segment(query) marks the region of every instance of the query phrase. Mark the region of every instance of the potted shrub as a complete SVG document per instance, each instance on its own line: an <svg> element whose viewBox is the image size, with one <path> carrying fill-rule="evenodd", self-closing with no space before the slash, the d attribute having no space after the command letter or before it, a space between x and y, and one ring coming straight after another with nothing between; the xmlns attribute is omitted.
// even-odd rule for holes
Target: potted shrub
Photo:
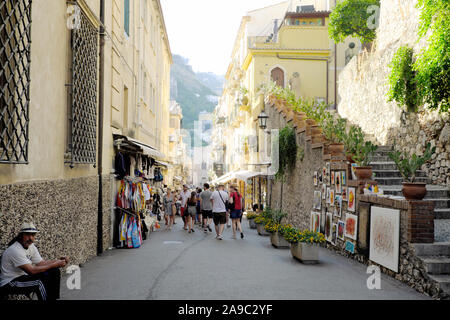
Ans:
<svg viewBox="0 0 450 320"><path fill-rule="evenodd" d="M256 214L258 213L253 212L249 212L246 216L248 221L249 221L249 225L250 229L256 229L257 227L255 222L255 218L260 215Z"/></svg>
<svg viewBox="0 0 450 320"><path fill-rule="evenodd" d="M269 232L271 236L271 243L276 247L289 247L289 245L280 234L280 229L282 233L282 231L285 227L281 224L282 219L288 215L280 210L275 210L277 211L273 211L272 216L267 222L265 226L265 231Z"/></svg>
<svg viewBox="0 0 450 320"><path fill-rule="evenodd" d="M426 183L418 183L414 182L416 177L416 173L419 168L428 161L432 158L432 156L436 149L436 147L431 148L431 144L429 142L423 155L424 156L418 156L414 153L412 156L408 156L408 154L404 153L403 154L398 151L389 153L389 157L394 161L404 180L402 190L404 197L408 200L422 200L426 196L427 192L426 187Z"/></svg>
<svg viewBox="0 0 450 320"><path fill-rule="evenodd" d="M344 151L344 146L343 142L345 137L346 125L347 120L342 118L335 118L330 112L326 112L321 122L323 133L326 139L330 142L328 146L328 152L333 156L343 155Z"/></svg>
<svg viewBox="0 0 450 320"><path fill-rule="evenodd" d="M254 219L255 223L256 223L257 227L258 234L262 236L267 236L271 234L267 232L266 231L264 227L264 225L272 219L273 211L268 207L266 208L265 208L263 212Z"/></svg>
<svg viewBox="0 0 450 320"><path fill-rule="evenodd" d="M323 234L307 230L302 232L294 228L290 229L286 229L284 232L284 236L287 241L291 244L291 253L293 257L297 259L303 263L310 264L315 264L319 262L319 244L325 242L325 237Z"/></svg>
<svg viewBox="0 0 450 320"><path fill-rule="evenodd" d="M348 162L352 163L356 162L352 159L356 153L357 147L364 144L364 135L361 128L359 126L351 125L349 129L347 134L344 137L345 152L347 159Z"/></svg>
<svg viewBox="0 0 450 320"><path fill-rule="evenodd" d="M358 164L355 168L355 173L359 181L360 180L368 180L372 178L372 172L373 174L372 168L370 165L371 158L374 152L377 150L377 146L373 145L370 141L366 141L364 144L356 146L356 150L353 156L353 160Z"/></svg>

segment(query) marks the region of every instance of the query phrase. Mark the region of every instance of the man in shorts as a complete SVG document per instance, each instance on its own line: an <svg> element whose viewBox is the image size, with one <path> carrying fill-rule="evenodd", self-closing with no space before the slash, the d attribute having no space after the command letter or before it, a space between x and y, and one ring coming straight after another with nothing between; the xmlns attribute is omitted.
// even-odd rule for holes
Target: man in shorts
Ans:
<svg viewBox="0 0 450 320"><path fill-rule="evenodd" d="M212 229L210 228L210 224L213 217L211 197L212 193L209 189L210 187L208 183L204 183L204 191L201 192L200 197L200 203L203 221L203 225L204 231L206 234L208 230L212 233Z"/></svg>
<svg viewBox="0 0 450 320"><path fill-rule="evenodd" d="M223 240L222 234L226 223L226 210L227 212L226 203L228 200L228 193L224 190L224 186L225 185L221 184L216 191L213 192L210 199L211 199L212 204L213 218L215 226L216 234L217 234L216 239Z"/></svg>
<svg viewBox="0 0 450 320"><path fill-rule="evenodd" d="M187 230L187 227L185 215L185 211L187 211L187 201L191 194L189 190L187 185L183 185L183 189L180 193L181 201L181 214L184 224L184 230Z"/></svg>

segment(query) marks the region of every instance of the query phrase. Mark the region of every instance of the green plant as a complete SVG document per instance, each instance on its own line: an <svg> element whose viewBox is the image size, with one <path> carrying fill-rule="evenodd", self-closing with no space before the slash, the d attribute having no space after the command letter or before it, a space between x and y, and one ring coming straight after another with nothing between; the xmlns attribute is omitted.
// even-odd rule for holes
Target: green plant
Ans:
<svg viewBox="0 0 450 320"><path fill-rule="evenodd" d="M283 236L286 240L292 244L299 243L311 243L309 244L317 243L321 243L325 242L325 236L321 233L306 230L302 232L294 228L288 230L286 230Z"/></svg>
<svg viewBox="0 0 450 320"><path fill-rule="evenodd" d="M258 215L254 220L255 223L260 224L266 224L267 220L267 218L266 218L262 215Z"/></svg>
<svg viewBox="0 0 450 320"><path fill-rule="evenodd" d="M399 151L391 152L388 155L395 163L403 178L405 182L414 183L416 176L416 172L421 166L432 158L432 156L436 149L436 147L431 148L431 144L429 142L423 155L424 156L418 156L414 153L412 156L408 156L408 154L404 153L403 154Z"/></svg>
<svg viewBox="0 0 450 320"><path fill-rule="evenodd" d="M391 72L389 76L389 82L388 101L396 101L400 106L405 105L409 112L417 112L419 101L419 97L417 89L416 73L413 69L413 49L408 47L400 47L395 54L389 66L391 68Z"/></svg>
<svg viewBox="0 0 450 320"><path fill-rule="evenodd" d="M304 148L298 147L298 149L297 156L300 161L303 161L304 160L305 152Z"/></svg>
<svg viewBox="0 0 450 320"><path fill-rule="evenodd" d="M288 170L292 171L295 166L297 155L297 151L298 147L296 141L295 132L293 128L289 126L285 126L279 133L279 168L276 174L276 179L284 179L285 175Z"/></svg>
<svg viewBox="0 0 450 320"><path fill-rule="evenodd" d="M327 140L331 141L333 143L342 143L345 141L346 133L346 128L347 120L343 118L338 117L333 114L329 112L325 112L323 120L319 123L322 127L323 133Z"/></svg>
<svg viewBox="0 0 450 320"><path fill-rule="evenodd" d="M357 151L358 148L364 144L364 135L361 128L360 127L355 125L351 125L348 131L349 132L345 134L343 143L344 143L346 151L346 155L351 156L355 155Z"/></svg>
<svg viewBox="0 0 450 320"><path fill-rule="evenodd" d="M355 152L352 158L356 162L358 166L369 166L371 161L372 154L377 150L377 146L373 144L369 141L367 141L361 145L357 145L356 148Z"/></svg>
<svg viewBox="0 0 450 320"><path fill-rule="evenodd" d="M258 215L259 217L259 214L251 212L249 214L248 212L246 216L248 220L250 220L255 219Z"/></svg>
<svg viewBox="0 0 450 320"><path fill-rule="evenodd" d="M334 40L336 43L343 42L346 38L350 36L358 38L363 43L370 43L376 38L376 29L369 27L368 22L373 17L373 13L369 10L369 7L374 5L380 7L380 0L343 0L337 4L330 15L329 30L330 38Z"/></svg>

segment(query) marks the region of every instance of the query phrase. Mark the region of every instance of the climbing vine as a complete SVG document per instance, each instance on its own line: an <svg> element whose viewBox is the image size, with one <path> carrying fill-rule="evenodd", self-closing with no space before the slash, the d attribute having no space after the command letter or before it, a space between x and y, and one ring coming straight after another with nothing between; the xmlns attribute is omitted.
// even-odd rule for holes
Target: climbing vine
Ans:
<svg viewBox="0 0 450 320"><path fill-rule="evenodd" d="M282 180L285 176L288 170L291 171L294 169L297 157L297 151L298 147L296 141L295 132L293 128L289 126L285 126L279 133L279 168L275 178Z"/></svg>

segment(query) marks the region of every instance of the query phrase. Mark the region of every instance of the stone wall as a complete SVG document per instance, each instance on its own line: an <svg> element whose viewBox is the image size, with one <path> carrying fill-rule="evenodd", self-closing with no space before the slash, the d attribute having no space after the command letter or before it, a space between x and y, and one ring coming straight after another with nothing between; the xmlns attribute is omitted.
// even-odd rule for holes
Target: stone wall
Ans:
<svg viewBox="0 0 450 320"><path fill-rule="evenodd" d="M387 102L388 85L387 81L390 71L388 66L399 47L407 45L413 48L416 55L426 44L426 39L418 40L417 34L420 12L415 6L418 0L381 0L380 17L380 23L377 32L377 37L371 52L364 52L353 58L341 73L339 79L339 93L341 100L338 107L339 114L353 123L360 125L369 138L380 145L393 145L398 150L422 154L428 141L437 146L436 154L430 164L423 168L428 174L433 184L437 184L450 186L450 115L430 111L421 107L418 114L410 114L403 112L396 102Z"/></svg>
<svg viewBox="0 0 450 320"><path fill-rule="evenodd" d="M52 181L40 181L0 186L0 192L2 196L0 200L0 247L5 248L10 240L16 235L24 221L33 221L40 231L36 238L36 245L44 259L53 259L65 255L71 258L71 264L78 264L83 263L97 254L97 224L98 202L98 176ZM109 248L110 236L110 180L106 176L103 180L104 198L104 218L103 229L104 249Z"/></svg>

